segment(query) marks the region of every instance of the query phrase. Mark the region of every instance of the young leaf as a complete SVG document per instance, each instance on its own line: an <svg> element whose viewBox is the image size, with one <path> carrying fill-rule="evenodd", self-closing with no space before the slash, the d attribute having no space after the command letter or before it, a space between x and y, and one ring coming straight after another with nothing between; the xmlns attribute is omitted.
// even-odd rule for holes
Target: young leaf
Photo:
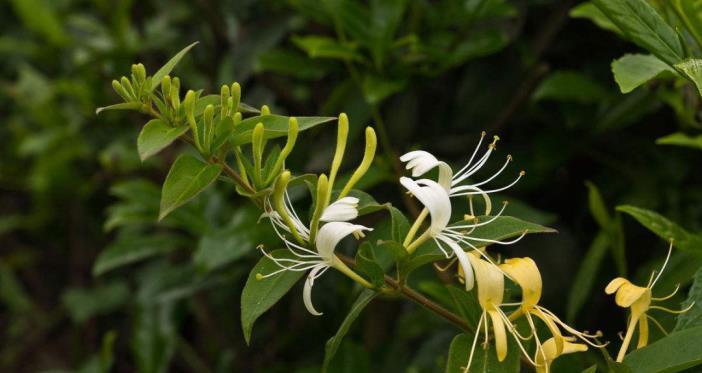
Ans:
<svg viewBox="0 0 702 373"><path fill-rule="evenodd" d="M368 289L364 289L354 303L346 317L340 326L335 336L331 337L327 342L325 348L325 355L323 365L322 372L327 372L330 364L340 345L344 337L345 337L354 321L357 319L361 312L375 297L379 293Z"/></svg>
<svg viewBox="0 0 702 373"><path fill-rule="evenodd" d="M622 93L628 93L662 73L666 71L674 73L674 70L668 65L653 55L635 54L627 54L612 62L611 68L616 82Z"/></svg>
<svg viewBox="0 0 702 373"><path fill-rule="evenodd" d="M187 52L200 42L194 42L183 49L179 52L173 57L162 67L153 75L151 88L150 91L152 91L160 85L164 77L169 74L173 69L187 53Z"/></svg>
<svg viewBox="0 0 702 373"><path fill-rule="evenodd" d="M161 197L159 220L162 219L175 209L186 203L200 193L218 177L222 170L222 166L217 164L207 164L190 155L183 154L174 162L169 172L163 185Z"/></svg>
<svg viewBox="0 0 702 373"><path fill-rule="evenodd" d="M684 59L685 53L679 35L660 15L646 0L593 0L594 4L632 41L641 47L647 50L671 66L675 65Z"/></svg>
<svg viewBox="0 0 702 373"><path fill-rule="evenodd" d="M96 109L96 115L101 113L102 111L117 110L138 110L140 109L142 104L139 102L126 102L124 103L120 103L111 105L104 107L100 107Z"/></svg>
<svg viewBox="0 0 702 373"><path fill-rule="evenodd" d="M656 144L665 145L672 145L695 148L702 150L702 135L690 136L680 132L677 132L672 134L662 137L656 140Z"/></svg>
<svg viewBox="0 0 702 373"><path fill-rule="evenodd" d="M634 218L645 227L663 239L666 240L674 239L674 245L681 250L688 250L691 252L702 253L702 237L690 233L681 227L655 212L629 205L617 206L617 210L628 214Z"/></svg>
<svg viewBox="0 0 702 373"><path fill-rule="evenodd" d="M683 72L688 79L694 83L697 88L699 94L702 96L702 59L688 59L675 65L676 68Z"/></svg>
<svg viewBox="0 0 702 373"><path fill-rule="evenodd" d="M688 329L672 333L665 337L645 347L636 350L630 353L625 357L624 362L627 365L636 373L670 373L679 372L697 366L702 365L702 343L700 343L700 336L702 336L702 326Z"/></svg>
<svg viewBox="0 0 702 373"><path fill-rule="evenodd" d="M515 373L520 371L519 358L519 354L511 348L505 360L500 363L497 359L494 344L488 344L484 349L481 341L477 342L470 368L468 371L472 373ZM473 339L473 337L466 334L459 334L452 340L449 349L445 373L463 373L468 362Z"/></svg>
<svg viewBox="0 0 702 373"><path fill-rule="evenodd" d="M610 217L603 199L599 190L592 182L586 181L585 183L588 189L588 200L590 211L596 221L601 228L605 228L609 225Z"/></svg>
<svg viewBox="0 0 702 373"><path fill-rule="evenodd" d="M251 137L253 130L257 123L263 123L265 129L264 134L264 139L271 139L288 135L288 125L289 117L277 115L266 115L248 118L237 124L232 137L232 145L243 145L251 142ZM335 117L297 117L298 124L298 128L300 132L316 126L325 123L338 119Z"/></svg>
<svg viewBox="0 0 702 373"><path fill-rule="evenodd" d="M262 257L256 265L252 269L242 292L241 299L241 316L242 330L247 344L250 343L252 329L255 322L260 316L278 302L304 274L304 272L298 271L284 271L270 277L257 280L257 274L265 275L271 273L280 269L280 267L267 257ZM287 249L280 249L269 253L276 258L293 258L292 254Z"/></svg>
<svg viewBox="0 0 702 373"><path fill-rule="evenodd" d="M695 274L693 278L693 283L689 291L687 300L682 305L683 308L687 307L694 302L694 307L687 312L678 315L676 325L673 331L679 331L695 327L699 327L702 326L702 267L700 267Z"/></svg>
<svg viewBox="0 0 702 373"><path fill-rule="evenodd" d="M169 145L179 137L187 132L189 128L188 126L176 127L172 127L168 125L163 121L159 119L152 119L142 129L137 140L137 147L140 158L143 161L156 154Z"/></svg>

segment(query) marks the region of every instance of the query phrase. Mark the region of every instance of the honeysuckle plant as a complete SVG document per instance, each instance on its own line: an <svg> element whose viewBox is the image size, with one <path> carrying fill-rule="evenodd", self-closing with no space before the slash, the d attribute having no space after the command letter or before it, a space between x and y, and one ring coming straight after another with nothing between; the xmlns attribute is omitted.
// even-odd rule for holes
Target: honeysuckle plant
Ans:
<svg viewBox="0 0 702 373"><path fill-rule="evenodd" d="M259 224L269 223L279 240L278 247L258 246L262 257L252 269L241 296L242 326L247 344L255 321L306 275L302 291L304 307L314 316L322 315L312 303L315 282L330 269L340 272L360 290L359 300L337 335L326 344L325 371L352 321L374 297L403 298L413 302L456 326L460 332L472 333L472 344L457 348L452 343L447 366L465 372L485 370L489 354L494 354L496 364L505 364L509 356L519 356L525 365L538 372L550 372L553 361L562 355L607 346L598 340L602 333L582 333L539 304L544 285L536 262L528 257L506 259L491 253L495 245L513 245L530 233L553 232L549 228L505 215L507 203L494 215L491 195L514 187L525 174L524 170L503 186L487 189L487 185L498 179L513 160L509 154L500 168L489 176L474 180L496 150L497 135L480 156L484 132L466 164L455 173L450 165L424 150L413 150L400 157L412 177L399 175L397 182L424 207L421 212L411 218L390 203L381 203L357 187L375 160L378 139L372 126L364 128L365 142L361 161L351 173L344 173L342 166L349 143L349 118L343 113L335 117L298 117L273 114L267 105L257 109L242 102L242 87L236 82L221 86L218 94L206 94L201 90L183 90L184 82L170 74L175 66L195 44L190 45L150 76L142 64L133 65L131 77L113 81L113 88L124 101L98 110L134 110L151 117L138 135L137 150L144 161L179 140L188 148L174 161L162 187L159 219L164 218L220 179L261 210ZM305 141L303 132L319 125L336 122L336 145L327 173L302 173L287 167L296 146ZM459 276L444 279L452 289L452 282L464 282L460 295L466 300L461 304L480 315L476 321L413 289L410 275L418 268L432 264L444 271L457 263ZM622 363L636 324L640 327L639 348L647 344L647 311L663 307L651 306L651 289L660 276L660 272L645 288L637 287L624 278L615 278L605 291L617 294L617 305L631 308L631 319L617 361ZM479 216L472 197L480 195L484 209ZM533 318L541 320L550 335L542 336ZM308 195L292 194L291 188L307 186ZM349 235L360 242L355 250L345 243ZM512 282L522 295L506 291L506 281ZM383 252L393 259L388 264L376 259ZM306 203L310 207L306 212L299 207ZM391 229L379 229L384 221ZM484 338L480 347L477 342L481 334Z"/></svg>

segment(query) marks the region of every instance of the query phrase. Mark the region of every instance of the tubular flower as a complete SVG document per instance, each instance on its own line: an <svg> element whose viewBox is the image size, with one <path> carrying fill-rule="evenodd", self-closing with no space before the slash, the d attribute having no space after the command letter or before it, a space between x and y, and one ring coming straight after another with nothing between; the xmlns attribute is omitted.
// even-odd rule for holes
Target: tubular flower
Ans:
<svg viewBox="0 0 702 373"><path fill-rule="evenodd" d="M563 322L550 311L538 304L542 293L542 279L536 263L530 257L508 259L499 267L522 289L522 299L519 309L510 316L510 320L514 320L523 314L527 320L535 340L537 349L536 353L544 362L549 360L549 353L560 355L563 351L569 337L564 337L559 329L559 325L570 333L592 346L599 347L604 346L589 340L600 336L600 333L592 335L577 331ZM552 352L546 351L547 345L541 343L533 319L533 315L541 320L548 328L552 336L549 348ZM537 364L537 368L548 370L548 366L540 368ZM535 359L538 365L539 358Z"/></svg>
<svg viewBox="0 0 702 373"><path fill-rule="evenodd" d="M638 324L639 332L639 336L637 349L647 345L649 333L648 320L653 321L661 330L664 334L668 334L657 321L647 311L655 309L670 313L678 314L686 312L694 306L694 302L684 309L680 310L672 310L661 306L651 305L652 301L661 301L669 299L677 293L679 286L669 295L661 298L652 297L652 290L658 280L663 272L670 258L673 243L671 242L666 258L658 274L654 271L651 275L650 279L646 287L641 287L633 284L627 279L620 277L613 279L607 286L605 290L606 294L615 294L615 301L618 306L625 308L630 308L631 314L626 333L617 357L616 361L619 362L623 361L635 329Z"/></svg>
<svg viewBox="0 0 702 373"><path fill-rule="evenodd" d="M340 221L347 221L355 219L358 215L357 206L358 208L359 199L354 197L343 197L328 206L324 211L320 219L321 222Z"/></svg>
<svg viewBox="0 0 702 373"><path fill-rule="evenodd" d="M560 349L557 347L559 343L555 338L551 338L545 341L542 346L541 352L537 351L535 358L536 364L536 373L545 373L549 372L551 363L557 358L562 355L571 353L587 351L588 347L584 344L574 343L575 339L574 337L565 337L561 344L562 345Z"/></svg>
<svg viewBox="0 0 702 373"><path fill-rule="evenodd" d="M436 182L428 179L421 179L416 181L403 176L400 180L402 185L424 205L430 216L431 220L430 226L425 233L407 248L410 253L422 242L430 237L447 258L456 257L464 274L466 290L471 290L474 285L474 277L470 262L466 253L461 246L462 244L475 250L476 246L469 241L488 243L507 244L514 243L523 237L523 235L515 240L507 242L476 238L468 235L475 228L490 223L499 217L504 210L504 206L497 215L486 221L479 223L452 226L448 227L452 210L448 192ZM489 260L491 259L477 250ZM449 246L450 251L445 248Z"/></svg>
<svg viewBox="0 0 702 373"><path fill-rule="evenodd" d="M475 251L468 255L473 268L478 286L478 301L483 311L479 320L472 345L467 365L464 370L464 373L469 371L476 346L478 337L482 331L485 336L485 345L487 345L489 324L491 323L496 347L496 354L499 362L503 361L506 357L508 350L506 331L513 335L519 347L524 355L534 366L535 362L529 357L520 340L525 338L521 337L508 318L501 309L504 292L504 274L497 266L485 260L481 259Z"/></svg>
<svg viewBox="0 0 702 373"><path fill-rule="evenodd" d="M450 197L463 196L481 195L485 201L486 207L486 211L485 215L489 215L491 208L491 201L488 195L492 193L503 191L515 185L524 174L522 170L516 179L508 185L500 188L489 190L483 190L481 187L493 180L503 172L511 161L512 157L508 155L505 163L497 172L483 181L472 184L464 183L464 181L480 170L487 162L491 154L496 150L496 143L500 137L494 136L493 142L488 145L488 149L477 161L473 162L479 150L486 133L484 131L469 161L458 172L454 173L450 166L446 163L438 160L435 156L428 152L420 150L409 152L400 157L401 162L406 162L406 169L412 170L412 177L420 177L437 166L439 170L438 182L448 193Z"/></svg>
<svg viewBox="0 0 702 373"><path fill-rule="evenodd" d="M373 229L344 221L331 221L321 226L314 240L314 250L309 248L309 228L302 222L292 206L286 191L284 213L289 215L296 232L304 241L304 245L293 242L287 238L284 232L290 232L290 228L280 216L278 212L273 211L269 201L266 208L272 211L264 215L269 218L276 233L295 258L277 258L269 254L260 246L262 253L281 268L265 275L258 274L257 279L262 279L276 275L284 271L309 271L303 290L303 300L306 308L313 315L317 316L322 314L315 309L312 303L311 294L314 281L332 267L366 286L371 286L347 266L334 254L337 244L348 235L352 234L357 238L361 238L365 235L362 233ZM349 220L356 216L355 205L355 198L338 200L326 208L322 215L330 219Z"/></svg>

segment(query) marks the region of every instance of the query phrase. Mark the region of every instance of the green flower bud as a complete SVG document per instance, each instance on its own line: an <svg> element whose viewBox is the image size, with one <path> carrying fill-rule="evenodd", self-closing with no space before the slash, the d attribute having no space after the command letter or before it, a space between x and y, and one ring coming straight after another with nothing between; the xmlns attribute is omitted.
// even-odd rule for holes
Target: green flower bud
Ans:
<svg viewBox="0 0 702 373"><path fill-rule="evenodd" d="M265 115L269 115L271 114L270 109L267 105L263 105L260 110L260 115L264 116Z"/></svg>
<svg viewBox="0 0 702 373"><path fill-rule="evenodd" d="M171 82L170 99L173 106L176 110L179 108L180 104L180 81L178 77L172 77Z"/></svg>
<svg viewBox="0 0 702 373"><path fill-rule="evenodd" d="M259 122L255 127L252 133L252 149L254 165L254 180L257 185L260 185L261 181L261 166L264 148L264 137L265 129L263 123Z"/></svg>
<svg viewBox="0 0 702 373"><path fill-rule="evenodd" d="M227 116L229 112L228 109L228 104L230 96L230 90L228 86L224 84L221 88L220 92L221 106L221 117L223 118Z"/></svg>
<svg viewBox="0 0 702 373"><path fill-rule="evenodd" d="M129 95L119 81L115 80L112 81L112 86L118 95L124 99L124 101L128 102L132 101L132 100Z"/></svg>
<svg viewBox="0 0 702 373"><path fill-rule="evenodd" d="M240 103L241 95L241 88L239 84L240 83L234 82L231 86L230 92L231 96L233 99L233 111L235 112L239 111L238 108Z"/></svg>
<svg viewBox="0 0 702 373"><path fill-rule="evenodd" d="M123 76L122 78L121 76L120 82L122 86L127 93L130 98L131 98L130 101L136 100L138 98L137 97L131 83L129 79Z"/></svg>
<svg viewBox="0 0 702 373"><path fill-rule="evenodd" d="M368 170L374 158L377 147L377 138L375 132L372 127L367 127L365 133L366 144L363 158L360 164L342 190L338 198L342 198L348 194L354 186Z"/></svg>
<svg viewBox="0 0 702 373"><path fill-rule="evenodd" d="M348 116L344 113L340 113L338 120L338 125L336 149L335 152L330 171L329 182L329 191L333 190L333 187L335 179L343 159L348 137L349 125ZM331 193L327 196L330 197Z"/></svg>
<svg viewBox="0 0 702 373"><path fill-rule="evenodd" d="M162 79L161 86L162 93L164 100L168 101L170 98L171 84L171 80L170 76L167 75Z"/></svg>

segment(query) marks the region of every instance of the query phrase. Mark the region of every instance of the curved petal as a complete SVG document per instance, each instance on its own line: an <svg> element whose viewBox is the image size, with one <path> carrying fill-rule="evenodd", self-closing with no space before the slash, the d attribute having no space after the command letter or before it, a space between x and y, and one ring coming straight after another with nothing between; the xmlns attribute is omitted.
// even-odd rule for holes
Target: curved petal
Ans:
<svg viewBox="0 0 702 373"><path fill-rule="evenodd" d="M447 192L437 183L428 179L423 179L416 181L403 176L400 180L401 184L417 198L428 210L431 216L431 230L432 236L436 236L445 229L449 222L451 215L451 203Z"/></svg>
<svg viewBox="0 0 702 373"><path fill-rule="evenodd" d="M635 302L643 298L648 291L650 295L650 290L647 288L637 286L630 283L624 283L618 290L615 296L615 301L619 306L624 307L630 307Z"/></svg>
<svg viewBox="0 0 702 373"><path fill-rule="evenodd" d="M369 231L373 229L367 227L346 222L330 222L325 224L320 228L315 240L316 247L317 251L322 259L329 262L331 261L337 244L345 237L352 233L359 233L363 231Z"/></svg>
<svg viewBox="0 0 702 373"><path fill-rule="evenodd" d="M523 258L511 258L506 260L500 267L502 270L515 280L522 290L522 308L525 312L529 312L540 300L542 289L542 279L538 268L535 262L528 256Z"/></svg>
<svg viewBox="0 0 702 373"><path fill-rule="evenodd" d="M499 362L503 362L506 357L508 350L505 327L504 322L497 310L487 311L490 317L493 325L493 330L495 339L496 351L497 357Z"/></svg>
<svg viewBox="0 0 702 373"><path fill-rule="evenodd" d="M305 306L309 313L315 316L319 316L323 314L317 311L314 307L312 302L311 295L311 291L314 284L314 281L318 275L318 273L326 267L321 265L314 268L309 272L303 290L303 301Z"/></svg>
<svg viewBox="0 0 702 373"><path fill-rule="evenodd" d="M408 152L399 158L403 162L407 162L406 169L412 170L412 177L418 177L423 175L435 167L439 167L439 175L438 182L446 191L450 190L453 174L451 167L443 161L439 161L435 156L428 152L420 150Z"/></svg>
<svg viewBox="0 0 702 373"><path fill-rule="evenodd" d="M630 284L629 280L626 279L622 277L618 277L610 281L610 283L606 286L605 290L606 294L612 294L616 292L623 284Z"/></svg>
<svg viewBox="0 0 702 373"><path fill-rule="evenodd" d="M468 254L453 240L440 234L437 238L448 245L456 256L462 269L466 291L470 291L473 289L475 280L474 277L473 269L468 258Z"/></svg>
<svg viewBox="0 0 702 373"><path fill-rule="evenodd" d="M472 265L475 274L475 278L478 285L478 299L481 306L484 310L488 310L500 305L503 301L504 291L504 276L500 269L491 263L483 260L471 252L468 257Z"/></svg>
<svg viewBox="0 0 702 373"><path fill-rule="evenodd" d="M320 221L324 222L339 221L347 221L355 219L358 215L357 206L358 208L359 199L354 197L344 197L334 202L327 207L322 214Z"/></svg>

